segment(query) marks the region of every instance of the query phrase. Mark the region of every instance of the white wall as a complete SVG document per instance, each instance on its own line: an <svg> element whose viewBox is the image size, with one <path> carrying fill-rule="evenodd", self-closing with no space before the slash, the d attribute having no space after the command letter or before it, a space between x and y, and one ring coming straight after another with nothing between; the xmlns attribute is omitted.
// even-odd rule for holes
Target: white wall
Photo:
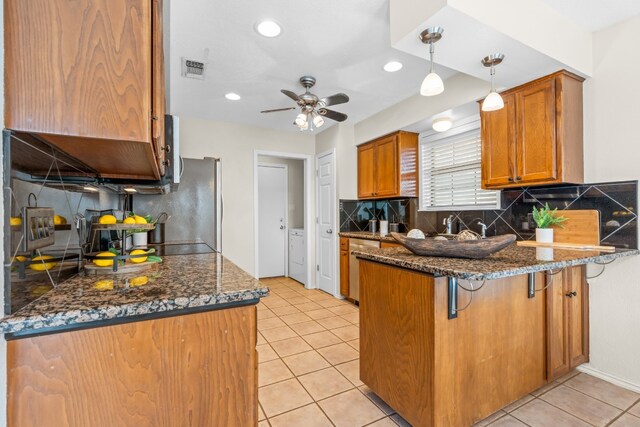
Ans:
<svg viewBox="0 0 640 427"><path fill-rule="evenodd" d="M255 150L311 155L315 153L314 137L311 133L284 132L261 128L221 122L189 118L182 116L180 120L181 155L187 158L218 157L222 159L222 190L224 198L223 245L223 254L241 268L250 273L254 273L254 225L254 182L253 169ZM308 233L309 244L315 247L315 233ZM311 204L310 210L315 212L315 204Z"/></svg>
<svg viewBox="0 0 640 427"><path fill-rule="evenodd" d="M587 182L599 182L621 180L638 180L640 176L640 138L638 134L638 120L640 116L640 51L636 45L640 37L640 16L594 34L594 75L584 84L585 158L585 178ZM633 257L617 261L607 267L605 273L599 278L590 280L590 342L591 346L590 367L609 375L630 383L640 391L640 297L640 259ZM599 271L600 267L589 268L591 276Z"/></svg>
<svg viewBox="0 0 640 427"><path fill-rule="evenodd" d="M289 229L296 228L304 228L304 186L305 182L304 175L304 161L297 159L289 159L271 156L259 156L257 160L261 163L279 164L287 166L288 178L287 191L288 189L288 219L287 226Z"/></svg>

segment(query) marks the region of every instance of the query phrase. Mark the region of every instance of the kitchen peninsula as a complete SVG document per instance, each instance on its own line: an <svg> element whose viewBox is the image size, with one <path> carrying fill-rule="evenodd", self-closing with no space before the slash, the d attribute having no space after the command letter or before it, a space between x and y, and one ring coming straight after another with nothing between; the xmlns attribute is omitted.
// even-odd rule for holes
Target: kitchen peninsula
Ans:
<svg viewBox="0 0 640 427"><path fill-rule="evenodd" d="M530 392L563 375L576 366L587 361L589 356L588 330L588 291L585 263L607 263L621 257L640 254L639 250L617 250L613 253L555 250L554 261L536 261L536 250L513 245L482 260L415 256L404 248L364 249L355 253L360 263L360 379L413 426L462 426L471 425Z"/></svg>
<svg viewBox="0 0 640 427"><path fill-rule="evenodd" d="M257 421L257 402L256 303L269 292L266 287L218 253L166 256L157 271L147 274L148 283L137 287L131 279L141 273L103 276L79 275L60 284L48 293L0 322L0 327L8 340L8 425L92 425L109 420L109 425L181 425L189 420L190 425L255 425ZM106 278L113 281L113 289L98 290L96 284Z"/></svg>

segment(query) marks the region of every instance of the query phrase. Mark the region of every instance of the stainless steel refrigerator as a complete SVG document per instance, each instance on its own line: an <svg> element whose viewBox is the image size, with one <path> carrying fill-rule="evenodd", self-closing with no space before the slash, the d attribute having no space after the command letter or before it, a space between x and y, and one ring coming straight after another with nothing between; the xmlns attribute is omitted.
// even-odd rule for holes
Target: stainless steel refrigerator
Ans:
<svg viewBox="0 0 640 427"><path fill-rule="evenodd" d="M165 243L192 242L205 242L218 252L222 252L222 226L223 216L222 179L222 169L220 159L215 158L193 159L183 158L182 163L180 183L177 191L163 195L133 195L133 210L137 213L143 215L149 214L155 219L161 212L166 212L170 217L165 226Z"/></svg>

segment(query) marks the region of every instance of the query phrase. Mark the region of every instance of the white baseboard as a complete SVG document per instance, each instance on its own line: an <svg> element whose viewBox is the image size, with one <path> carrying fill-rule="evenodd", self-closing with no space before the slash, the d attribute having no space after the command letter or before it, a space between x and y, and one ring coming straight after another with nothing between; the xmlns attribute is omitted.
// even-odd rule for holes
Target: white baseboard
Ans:
<svg viewBox="0 0 640 427"><path fill-rule="evenodd" d="M616 377L598 370L592 367L588 364L584 364L575 368L579 371L593 376L621 387L640 394L640 385L632 383L623 379Z"/></svg>

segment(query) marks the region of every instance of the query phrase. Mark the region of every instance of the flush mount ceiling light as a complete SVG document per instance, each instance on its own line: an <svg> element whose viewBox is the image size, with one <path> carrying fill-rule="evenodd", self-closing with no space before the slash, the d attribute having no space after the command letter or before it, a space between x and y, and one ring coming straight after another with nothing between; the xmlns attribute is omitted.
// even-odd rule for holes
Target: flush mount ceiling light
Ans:
<svg viewBox="0 0 640 427"><path fill-rule="evenodd" d="M384 65L383 69L388 72L392 73L398 71L403 68L403 64L397 61L391 61Z"/></svg>
<svg viewBox="0 0 640 427"><path fill-rule="evenodd" d="M444 132L448 130L452 127L452 120L448 118L444 117L443 118L439 118L434 120L432 124L432 127L435 131L440 132Z"/></svg>
<svg viewBox="0 0 640 427"><path fill-rule="evenodd" d="M235 93L231 92L224 95L227 100L236 101L237 101L241 99L241 96Z"/></svg>
<svg viewBox="0 0 640 427"><path fill-rule="evenodd" d="M255 26L257 32L261 35L265 37L271 38L276 37L281 33L281 29L280 25L273 21L266 20L259 23Z"/></svg>
<svg viewBox="0 0 640 427"><path fill-rule="evenodd" d="M430 69L429 73L425 78L422 83L420 91L421 95L426 96L434 96L444 92L444 87L442 79L434 71L434 63L433 59L434 53L434 44L441 39L444 29L441 27L429 27L420 34L420 40L425 44L429 44L430 62Z"/></svg>
<svg viewBox="0 0 640 427"><path fill-rule="evenodd" d="M501 96L495 90L494 84L495 66L500 64L504 58L504 54L496 53L497 54L490 55L482 59L482 64L486 67L490 67L491 87L490 92L483 101L481 109L486 112L499 110L504 107L504 102Z"/></svg>

